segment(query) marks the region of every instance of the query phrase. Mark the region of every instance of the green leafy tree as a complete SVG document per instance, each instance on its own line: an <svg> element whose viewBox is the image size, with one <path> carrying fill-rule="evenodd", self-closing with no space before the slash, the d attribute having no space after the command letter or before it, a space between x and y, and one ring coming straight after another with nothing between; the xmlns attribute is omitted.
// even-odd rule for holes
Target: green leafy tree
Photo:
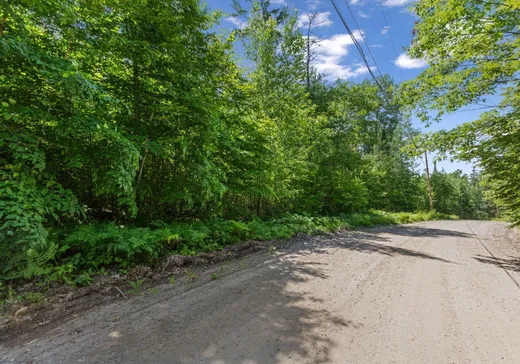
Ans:
<svg viewBox="0 0 520 364"><path fill-rule="evenodd" d="M265 138L269 151L267 155L268 162L265 166L263 180L269 183L268 188L260 189L257 198L258 212L262 212L262 204L268 214L294 205L301 193L301 184L306 178L309 169L308 160L309 149L313 142L309 137L314 121L312 117L313 109L304 83L305 77L305 64L304 41L298 29L295 14L289 14L286 9L271 9L267 2L253 2L247 20L247 26L240 33L247 56L254 64L254 68L250 75L252 103L250 117L254 119ZM269 190L270 195L265 194Z"/></svg>
<svg viewBox="0 0 520 364"><path fill-rule="evenodd" d="M520 224L519 160L520 156L520 77L520 34L518 26L520 22L520 5L517 0L492 1L488 2L477 0L460 1L454 0L421 0L415 6L415 11L420 18L416 25L414 41L409 51L411 56L425 59L431 66L415 79L402 86L402 97L404 102L415 106L424 120L429 119L431 108L439 111L433 119L440 119L444 113L452 112L468 104L478 104L491 110L482 114L478 120L459 126L448 132L443 131L430 138L428 149L438 149L442 152L449 152L459 159L478 163L491 187L491 193L502 206L515 224ZM498 106L487 102L488 95L500 95L501 100Z"/></svg>
<svg viewBox="0 0 520 364"><path fill-rule="evenodd" d="M218 201L226 190L225 159L222 150L230 146L230 135L221 131L233 128L234 120L230 119L230 97L236 93L238 72L228 53L232 45L209 31L216 18L193 0L173 1L79 1L75 3L57 0L48 2L26 1L2 4L0 47L1 148L0 193L0 232L4 255L10 260L1 269L9 270L27 259L27 251L46 252L53 243L48 239L48 227L81 217L127 221L136 217L145 222L160 217L207 216L219 209Z"/></svg>
<svg viewBox="0 0 520 364"><path fill-rule="evenodd" d="M417 173L414 158L402 150L413 130L395 94L396 84L388 77L380 78L384 94L374 82L325 82L312 66L312 52L299 28L297 11L265 0L247 2L247 10L235 1L236 16L244 19L244 26L223 36L213 31L221 16L196 0L49 0L22 0L0 3L0 280L40 277L72 283L87 282L95 271L114 266L126 269L136 264L150 264L170 251L193 254L257 236L266 239L290 236L297 231L331 230L349 224L356 227L374 219L381 222L410 221L406 214L396 218L373 212L342 219L313 217L306 215L355 213L375 208L393 211L425 209L425 179ZM457 205L438 207L456 213L487 215L486 190L499 191L504 180L480 183L480 175L470 179L443 174L438 180L452 187ZM235 47L240 40L250 68L237 66ZM301 213L307 216L286 217L286 213ZM258 218L275 219L262 223Z"/></svg>

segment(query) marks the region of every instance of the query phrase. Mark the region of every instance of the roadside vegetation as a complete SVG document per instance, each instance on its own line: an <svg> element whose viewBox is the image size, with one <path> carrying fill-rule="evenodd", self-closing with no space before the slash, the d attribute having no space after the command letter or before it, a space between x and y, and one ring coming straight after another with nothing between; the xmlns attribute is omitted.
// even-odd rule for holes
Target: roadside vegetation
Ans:
<svg viewBox="0 0 520 364"><path fill-rule="evenodd" d="M422 118L425 123L432 123L442 119L443 115L458 112L465 106L482 111L479 118L451 129L419 136L415 144L426 150L438 150L442 156L450 155L459 160L476 163L481 171L483 182L488 187L488 195L513 225L520 226L520 19L520 2L516 0L484 1L479 0L421 0L413 8L420 19L417 23L409 53L413 57L424 59L430 66L415 79L401 85L400 98Z"/></svg>
<svg viewBox="0 0 520 364"><path fill-rule="evenodd" d="M519 50L511 45L504 50L510 53L491 70L495 87L502 79L495 72L507 73L503 114L491 114L480 124L494 135L482 142L476 150L452 142L468 143L476 131L466 126L437 146L447 151L457 147L461 158L482 160L483 174L476 170L470 175L433 169L431 180L435 213L428 211L428 186L419 158L425 149L435 149L410 125L409 108L437 101L426 96L434 87L426 75L401 88L387 75L376 81L357 83L340 80L332 82L314 68L316 39L311 21L304 38L294 10L254 0L246 9L236 3L235 17L241 29L221 31L221 15L195 0L168 1L84 0L22 0L0 4L0 283L5 287L15 282L89 284L94 276L111 269L126 270L137 264L152 265L168 254L194 255L248 240L284 239L299 233L313 234L345 228L411 222L452 217L484 219L505 215L514 217L518 207L518 155L518 118L508 119L518 113L517 63L503 71L500 67ZM427 38L415 41L411 51L432 63L432 72L449 72L451 65L437 64L434 54L443 41ZM416 38L426 37L437 26L424 4L441 1L419 1L420 29ZM512 138L499 136L490 124L515 119L507 124ZM488 140L500 139L501 161L493 157ZM482 96L463 94L449 109ZM498 31L511 28L516 15L503 11L510 18ZM499 39L479 43L484 47L504 46ZM248 59L249 68L239 66L238 56ZM235 46L240 43L243 53L237 56ZM450 42L465 42L455 37Z"/></svg>
<svg viewBox="0 0 520 364"><path fill-rule="evenodd" d="M194 255L222 250L227 246L248 241L268 241L288 239L298 234L316 235L335 232L344 229L352 229L382 225L400 224L436 220L456 220L457 216L444 214L433 211L417 213L392 213L373 210L366 212L332 217L288 214L268 220L254 219L248 222L218 219L202 221L166 224L162 223L153 227L143 227L116 225L112 223L86 225L72 230L51 231L57 251L53 253L53 259L42 263L37 267L39 276L43 278L32 290L19 295L10 285L0 285L0 303L5 303L7 308L14 303L30 304L39 302L50 283L66 284L71 287L87 286L96 278L109 274L128 274L133 266L144 265L153 268L164 263L164 258L170 255ZM143 280L128 281L130 288L127 293L141 295ZM196 279L195 272L187 268L183 273L192 280ZM33 272L25 270L24 277L30 277ZM175 285L175 276L169 278L170 284ZM275 249L272 245L268 253L274 253ZM210 278L214 280L219 277L214 273Z"/></svg>
<svg viewBox="0 0 520 364"><path fill-rule="evenodd" d="M23 277L29 278L37 274L50 280L73 285L88 285L95 276L106 274L115 268L121 273L126 274L131 267L141 264L153 267L162 261L165 256L173 254L188 255L221 250L226 246L252 240L263 241L287 239L300 233L312 235L337 231L341 229L352 229L380 225L397 224L444 219L456 219L456 216L434 212L414 213L389 213L381 211L370 212L332 217L322 217L288 214L274 219L266 220L254 219L248 222L218 219L202 221L167 224L163 223L150 227L125 226L109 223L85 225L71 230L50 231L54 241L52 245L57 250L52 252L52 259L46 259L37 265L30 265L21 273ZM31 269L39 270L34 273Z"/></svg>

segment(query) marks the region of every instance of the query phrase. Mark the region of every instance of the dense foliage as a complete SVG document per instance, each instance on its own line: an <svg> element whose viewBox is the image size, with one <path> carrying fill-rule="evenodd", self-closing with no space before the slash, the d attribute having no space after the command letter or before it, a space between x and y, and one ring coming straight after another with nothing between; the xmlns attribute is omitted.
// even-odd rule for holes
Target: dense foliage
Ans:
<svg viewBox="0 0 520 364"><path fill-rule="evenodd" d="M386 95L372 82L353 83L341 81L328 85L317 76L310 82L305 50L305 41L297 26L296 15L286 8L275 9L266 0L236 14L247 18L247 26L224 36L213 31L220 16L193 0L74 0L22 0L0 4L0 280L47 276L59 280L83 270L117 265L121 267L153 260L171 251L187 254L250 238L282 237L316 228L292 229L292 222L274 224L277 233L265 232L272 218L288 213L332 215L350 214L375 208L390 211L427 210L426 178L417 172L415 159L401 150L413 132L396 99L396 86L390 78L381 79ZM434 180L437 210L469 217L486 217L488 210L470 194L480 192L471 179L447 176L447 191L438 171ZM253 67L247 71L237 66L233 46L240 42ZM442 204L445 198L462 201L456 206Z"/></svg>
<svg viewBox="0 0 520 364"><path fill-rule="evenodd" d="M431 180L433 200L433 205L436 210L446 213L456 215L463 219L483 219L500 216L500 212L495 204L487 196L490 192L489 188L482 183L480 174L474 172L469 176L462 174L460 170L450 173L440 172L435 169L431 176Z"/></svg>
<svg viewBox="0 0 520 364"><path fill-rule="evenodd" d="M431 66L417 78L404 85L402 95L406 102L418 108L425 121L432 117L431 108L438 111L435 120L468 104L477 104L479 108L491 110L481 114L480 119L459 126L449 131L441 131L425 139L427 148L448 152L459 159L478 162L491 195L495 199L514 224L520 225L520 30L520 2L516 0L486 1L476 0L421 0L415 5L415 10L420 19L415 28L415 38L410 49L411 56L425 59ZM487 99L492 95L500 95L500 101L497 105Z"/></svg>

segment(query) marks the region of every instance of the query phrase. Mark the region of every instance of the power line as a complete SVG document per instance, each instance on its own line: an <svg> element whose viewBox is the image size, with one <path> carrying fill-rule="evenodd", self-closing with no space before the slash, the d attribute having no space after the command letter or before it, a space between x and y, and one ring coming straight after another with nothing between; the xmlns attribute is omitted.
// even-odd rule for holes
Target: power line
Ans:
<svg viewBox="0 0 520 364"><path fill-rule="evenodd" d="M450 115L463 112L469 112L476 111L480 110L485 109L495 108L497 106L484 106L476 108L473 109L469 109L459 110L448 113L446 114L449 115Z"/></svg>
<svg viewBox="0 0 520 364"><path fill-rule="evenodd" d="M375 59L372 53L364 35L359 25L349 4L347 0L344 0L345 4L347 7L356 26L360 31L361 36L370 56L375 66L378 71L380 77L382 78L382 75Z"/></svg>
<svg viewBox="0 0 520 364"><path fill-rule="evenodd" d="M357 40L353 34L353 33L347 24L335 1L336 0L330 0L333 6L341 21L346 29L352 40L359 52L371 76L376 84L379 88L388 106L390 106L390 102L387 96L386 90L383 88L372 71L369 65L364 52L362 48ZM412 136L410 139L416 150L419 149ZM377 70L377 64L376 67ZM350 6L349 9L350 11Z"/></svg>
<svg viewBox="0 0 520 364"><path fill-rule="evenodd" d="M383 96L388 105L390 105L390 102L387 96L386 92L381 85L374 74L368 62L365 54L362 48L351 30L347 24L336 3L335 0L331 0L336 12L340 18L340 19L343 24L361 56L371 76L382 93Z"/></svg>
<svg viewBox="0 0 520 364"><path fill-rule="evenodd" d="M387 20L386 15L383 8L381 1L382 0L378 0L378 3L381 10L386 27L388 29L388 33L391 44L395 58L397 61L398 57L393 39L392 35L391 34L390 27ZM400 67L399 69L400 73L402 79L404 80L404 76L402 71Z"/></svg>

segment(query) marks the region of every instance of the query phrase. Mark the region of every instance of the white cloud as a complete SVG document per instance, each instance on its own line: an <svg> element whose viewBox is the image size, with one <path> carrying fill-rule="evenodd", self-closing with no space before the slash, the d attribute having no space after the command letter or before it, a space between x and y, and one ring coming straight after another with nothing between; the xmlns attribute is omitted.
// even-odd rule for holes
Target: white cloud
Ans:
<svg viewBox="0 0 520 364"><path fill-rule="evenodd" d="M381 48L384 46L380 44L373 44L368 46L371 48Z"/></svg>
<svg viewBox="0 0 520 364"><path fill-rule="evenodd" d="M330 19L331 12L321 12L317 13L315 18L314 18L312 22L314 27L326 27L332 25L333 23ZM310 18L312 15L312 13L303 13L298 16L298 27L308 27Z"/></svg>
<svg viewBox="0 0 520 364"><path fill-rule="evenodd" d="M421 59L414 59L410 58L407 54L403 53L401 53L397 59L394 62L399 68L412 69L424 68L425 67L429 65L423 60Z"/></svg>
<svg viewBox="0 0 520 364"><path fill-rule="evenodd" d="M236 17L229 16L229 17L224 18L224 20L229 22L235 25L238 29L242 29L246 27L247 26L247 22L240 19Z"/></svg>
<svg viewBox="0 0 520 364"><path fill-rule="evenodd" d="M358 11L358 15L362 18L363 18L367 19L371 17L367 14L361 11Z"/></svg>
<svg viewBox="0 0 520 364"><path fill-rule="evenodd" d="M353 45L354 43L351 37L347 34L336 34L330 38L322 39L319 43L319 47L316 51L320 54L332 55L337 56L346 56L348 53L348 46ZM359 41L363 41L363 34L361 30L354 30L353 32L355 39Z"/></svg>
<svg viewBox="0 0 520 364"><path fill-rule="evenodd" d="M390 26L386 25L388 26L386 26L381 29L381 33L382 35L386 35L389 31L390 30Z"/></svg>
<svg viewBox="0 0 520 364"><path fill-rule="evenodd" d="M415 0L385 0L383 3L384 6L391 7L403 6L408 4Z"/></svg>
<svg viewBox="0 0 520 364"><path fill-rule="evenodd" d="M323 63L316 66L317 71L325 75L325 79L329 81L334 81L339 78L340 79L348 79L360 76L368 73L368 69L364 66L360 65L352 67L347 66L338 64L333 62L334 63Z"/></svg>
<svg viewBox="0 0 520 364"><path fill-rule="evenodd" d="M270 4L271 3L273 5L287 5L287 1L285 0L271 0Z"/></svg>
<svg viewBox="0 0 520 364"><path fill-rule="evenodd" d="M350 0L350 4L353 5L363 5L363 0Z"/></svg>
<svg viewBox="0 0 520 364"><path fill-rule="evenodd" d="M336 34L330 38L319 40L319 45L316 49L317 57L315 67L318 72L325 75L325 79L332 81L336 80L337 78L346 79L356 77L364 74L368 72L368 69L362 65L355 65L352 67L342 64L343 59L348 53L348 47L353 45L354 43L350 36L347 34ZM355 30L353 33L357 41L362 41L362 34L361 30Z"/></svg>
<svg viewBox="0 0 520 364"><path fill-rule="evenodd" d="M316 9L320 3L320 0L307 0L306 2L309 9Z"/></svg>
<svg viewBox="0 0 520 364"><path fill-rule="evenodd" d="M415 12L414 14L414 10L409 8L410 7L404 7L397 12L401 14L406 14L411 16L417 19L420 19L418 15Z"/></svg>

